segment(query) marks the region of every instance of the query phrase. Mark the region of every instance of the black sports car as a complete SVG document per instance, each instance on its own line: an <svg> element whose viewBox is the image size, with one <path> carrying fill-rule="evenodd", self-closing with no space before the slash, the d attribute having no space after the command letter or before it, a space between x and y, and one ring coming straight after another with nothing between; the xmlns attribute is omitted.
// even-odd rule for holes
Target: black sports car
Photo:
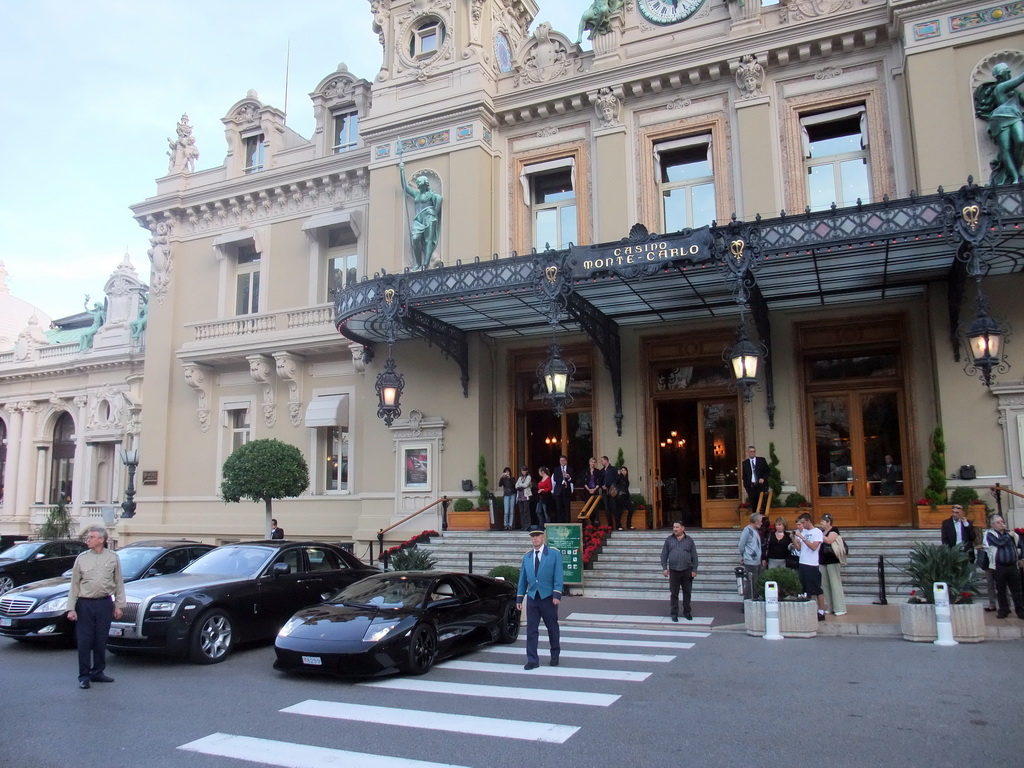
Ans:
<svg viewBox="0 0 1024 768"><path fill-rule="evenodd" d="M70 642L74 634L74 624L66 619L70 576L63 575L50 579L46 579L12 589L0 597L0 635L22 640L37 639L52 639ZM177 572L194 560L214 548L213 545L183 540L155 540L135 542L116 551L120 560L123 579L127 582Z"/></svg>
<svg viewBox="0 0 1024 768"><path fill-rule="evenodd" d="M322 604L298 611L281 629L275 643L276 657L275 668L284 671L300 671L342 675L372 675L399 669L416 675L426 673L438 658L486 642L512 643L519 637L520 613L516 608L516 589L503 581L473 574L427 571L381 573L352 585Z"/></svg>
<svg viewBox="0 0 1024 768"><path fill-rule="evenodd" d="M219 546L178 573L135 582L126 587L127 605L121 620L112 623L107 647L114 652L151 652L188 658L195 663L215 663L225 660L237 643L271 639L297 609L318 602L377 571L340 547L328 543L273 540L260 541Z"/></svg>
<svg viewBox="0 0 1024 768"><path fill-rule="evenodd" d="M16 586L60 575L73 566L76 556L87 549L83 540L65 539L45 541L26 541L20 542L0 553L0 596Z"/></svg>

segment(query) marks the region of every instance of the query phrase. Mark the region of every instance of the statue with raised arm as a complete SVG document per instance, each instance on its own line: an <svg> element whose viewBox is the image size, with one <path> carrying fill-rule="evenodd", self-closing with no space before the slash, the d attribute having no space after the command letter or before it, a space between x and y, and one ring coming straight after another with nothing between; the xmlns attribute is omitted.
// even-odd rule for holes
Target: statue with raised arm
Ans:
<svg viewBox="0 0 1024 768"><path fill-rule="evenodd" d="M437 246L440 232L441 212L443 198L440 194L432 190L428 178L422 174L415 179L415 186L406 180L404 161L399 161L400 178L403 190L413 200L415 212L410 225L410 236L412 247L414 268L426 269Z"/></svg>
<svg viewBox="0 0 1024 768"><path fill-rule="evenodd" d="M167 154L170 159L168 173L190 173L194 171L195 162L199 155L187 114L183 114L176 127L176 139L167 138L169 149Z"/></svg>
<svg viewBox="0 0 1024 768"><path fill-rule="evenodd" d="M1016 89L1024 83L1024 73L1014 77L1008 64L999 63L992 67L992 76L996 79L981 84L974 92L975 113L978 118L986 120L988 124L987 133L996 146L996 156L990 163L992 170L990 182L996 184L1019 183L1024 165L1024 112L1022 108L1022 95Z"/></svg>
<svg viewBox="0 0 1024 768"><path fill-rule="evenodd" d="M577 44L581 43L584 31L589 31L588 39L593 40L594 36L608 34L611 30L611 17L622 9L623 0L594 0L590 6L583 14L581 18L578 33Z"/></svg>
<svg viewBox="0 0 1024 768"><path fill-rule="evenodd" d="M84 352L92 347L95 335L105 322L106 318L106 309L104 305L97 302L93 304L93 308L89 311L88 306L89 296L86 294L85 303L85 308L92 318L92 322L89 328L84 332L80 338L80 346L79 351Z"/></svg>

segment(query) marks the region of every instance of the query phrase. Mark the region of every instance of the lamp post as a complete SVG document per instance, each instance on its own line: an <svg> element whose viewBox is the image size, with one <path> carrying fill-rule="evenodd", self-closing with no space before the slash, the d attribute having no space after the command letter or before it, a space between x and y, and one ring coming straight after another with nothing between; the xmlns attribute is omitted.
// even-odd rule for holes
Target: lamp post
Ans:
<svg viewBox="0 0 1024 768"><path fill-rule="evenodd" d="M128 468L128 484L125 493L125 500L121 506L123 511L121 517L124 518L134 518L137 505L134 499L136 492L134 483L135 475L138 465L138 449L126 449L122 448L119 453L123 464Z"/></svg>
<svg viewBox="0 0 1024 768"><path fill-rule="evenodd" d="M543 385L545 398L552 403L554 414L560 417L564 412L566 406L574 400L569 392L569 384L576 369L573 363L562 359L561 350L557 342L553 340L549 348L549 356L546 362L542 364L538 370L538 377Z"/></svg>
<svg viewBox="0 0 1024 768"><path fill-rule="evenodd" d="M744 402L750 403L753 398L753 389L756 384L757 370L761 358L767 355L767 350L763 344L752 342L747 335L746 324L741 314L741 321L737 330L736 343L725 351L724 357L729 362L735 383L738 387L742 388Z"/></svg>
<svg viewBox="0 0 1024 768"><path fill-rule="evenodd" d="M965 370L970 373L980 372L980 377L987 387L991 387L993 371L1006 372L1010 365L1003 360L1002 349L1006 333L1004 327L988 314L987 301L982 293L979 279L977 305L977 317L962 331L961 336L967 349L969 357Z"/></svg>

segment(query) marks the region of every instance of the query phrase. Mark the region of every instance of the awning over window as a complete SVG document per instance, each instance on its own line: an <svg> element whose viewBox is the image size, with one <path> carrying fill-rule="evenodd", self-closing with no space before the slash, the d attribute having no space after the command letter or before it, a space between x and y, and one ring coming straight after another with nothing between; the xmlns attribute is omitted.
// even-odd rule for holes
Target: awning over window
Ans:
<svg viewBox="0 0 1024 768"><path fill-rule="evenodd" d="M309 428L337 426L347 426L349 417L348 394L337 394L335 395L327 395L313 398L307 407L304 424Z"/></svg>

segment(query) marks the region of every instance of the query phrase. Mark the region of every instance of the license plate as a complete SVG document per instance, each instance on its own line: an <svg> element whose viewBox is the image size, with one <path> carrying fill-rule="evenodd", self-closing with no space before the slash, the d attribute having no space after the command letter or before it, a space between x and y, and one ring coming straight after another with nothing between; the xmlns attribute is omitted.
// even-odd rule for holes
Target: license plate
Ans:
<svg viewBox="0 0 1024 768"><path fill-rule="evenodd" d="M302 663L306 665L317 666L322 665L322 661L320 657L314 656L302 656Z"/></svg>
<svg viewBox="0 0 1024 768"><path fill-rule="evenodd" d="M123 628L119 627L111 627L109 631L108 636L123 636L123 632L124 632Z"/></svg>
<svg viewBox="0 0 1024 768"><path fill-rule="evenodd" d="M0 627L9 627L13 626L13 620L9 618L0 618Z"/></svg>

